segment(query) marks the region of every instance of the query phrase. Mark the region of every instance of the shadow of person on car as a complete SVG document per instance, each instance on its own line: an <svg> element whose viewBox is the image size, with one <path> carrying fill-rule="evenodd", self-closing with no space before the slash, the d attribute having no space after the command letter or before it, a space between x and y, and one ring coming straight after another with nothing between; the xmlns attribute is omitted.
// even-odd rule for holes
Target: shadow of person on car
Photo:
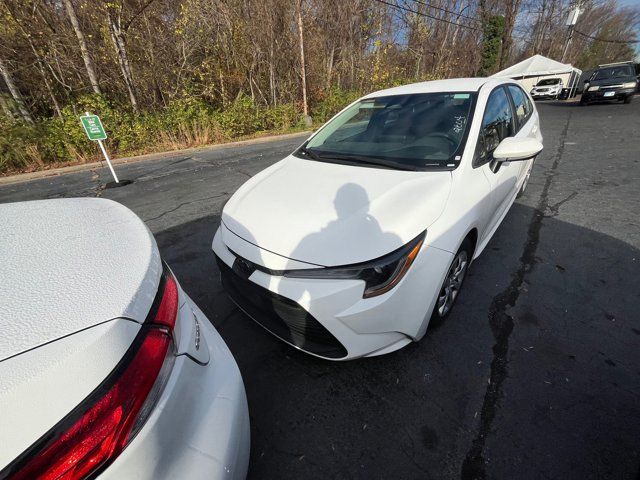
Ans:
<svg viewBox="0 0 640 480"><path fill-rule="evenodd" d="M370 200L366 190L360 185L353 183L346 183L338 188L333 201L336 217L319 230L306 235L290 253L289 258L299 261L312 263L328 267L337 267L372 260L380 255L367 253L367 251L389 253L403 244L401 238L393 232L385 232L371 212ZM291 339L296 346L303 348L313 342L318 343L329 339L334 341L330 333L308 313L304 318L300 318L297 328L291 330ZM277 286L278 293L293 300L308 310L318 298L318 291L312 292L315 286L313 278L297 282L284 282Z"/></svg>

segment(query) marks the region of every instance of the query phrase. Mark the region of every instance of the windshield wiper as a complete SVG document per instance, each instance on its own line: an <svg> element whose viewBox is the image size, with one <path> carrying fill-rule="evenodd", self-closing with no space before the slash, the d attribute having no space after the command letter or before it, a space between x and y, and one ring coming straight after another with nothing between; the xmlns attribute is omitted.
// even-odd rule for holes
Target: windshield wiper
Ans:
<svg viewBox="0 0 640 480"><path fill-rule="evenodd" d="M303 154L314 160L320 160L320 159L319 155L312 151L306 148L306 144L305 142L298 150L298 152Z"/></svg>
<svg viewBox="0 0 640 480"><path fill-rule="evenodd" d="M402 163L388 160L378 159L374 157L327 152L320 154L314 154L321 160L339 160L357 163L358 164L363 164L374 165L397 170L416 171L420 169L420 167L409 165Z"/></svg>

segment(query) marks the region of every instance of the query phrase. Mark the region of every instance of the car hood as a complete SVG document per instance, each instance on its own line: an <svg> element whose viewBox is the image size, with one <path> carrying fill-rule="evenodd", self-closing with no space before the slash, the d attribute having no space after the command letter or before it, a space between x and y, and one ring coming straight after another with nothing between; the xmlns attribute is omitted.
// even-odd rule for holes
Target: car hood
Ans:
<svg viewBox="0 0 640 480"><path fill-rule="evenodd" d="M306 160L290 156L249 179L231 198L223 210L222 220L227 228L241 238L263 249L291 259L321 266L337 266L374 259L392 251L405 244L423 231L440 216L448 198L451 185L451 171L416 172L364 167Z"/></svg>
<svg viewBox="0 0 640 480"><path fill-rule="evenodd" d="M141 322L145 319L157 290L162 267L155 240L143 222L127 208L110 200L83 198L23 202L0 205L0 317L0 360L17 355L52 341L119 317Z"/></svg>

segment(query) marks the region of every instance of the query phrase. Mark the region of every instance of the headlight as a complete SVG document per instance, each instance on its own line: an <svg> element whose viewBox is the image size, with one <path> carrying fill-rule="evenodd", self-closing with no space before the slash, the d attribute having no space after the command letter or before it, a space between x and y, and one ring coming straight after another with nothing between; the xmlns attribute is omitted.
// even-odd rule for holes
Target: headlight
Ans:
<svg viewBox="0 0 640 480"><path fill-rule="evenodd" d="M598 86L592 86L587 89L590 91L595 91L599 90L600 87Z"/></svg>
<svg viewBox="0 0 640 480"><path fill-rule="evenodd" d="M368 298L380 295L387 292L396 286L404 276L414 261L424 242L426 230L409 242L391 253L370 261L344 266L283 271L283 276L293 278L326 279L357 279L365 281L365 288L363 298Z"/></svg>
<svg viewBox="0 0 640 480"><path fill-rule="evenodd" d="M636 86L636 82L627 82L622 84L622 88L635 88Z"/></svg>

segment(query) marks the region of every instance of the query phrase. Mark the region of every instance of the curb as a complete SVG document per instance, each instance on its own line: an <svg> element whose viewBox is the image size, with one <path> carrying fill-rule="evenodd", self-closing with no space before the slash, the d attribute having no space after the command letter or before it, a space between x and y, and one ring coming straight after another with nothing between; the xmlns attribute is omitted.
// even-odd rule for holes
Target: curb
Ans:
<svg viewBox="0 0 640 480"><path fill-rule="evenodd" d="M261 137L238 141L184 149L153 153L136 156L111 159L112 165L120 165L163 159L169 159L182 156L189 153L205 152L237 147L237 146L250 145L274 142L275 141L308 136L312 131L307 131ZM107 164L103 161L86 163L37 171L6 176L0 176L0 185L21 183L33 180L83 171L99 168Z"/></svg>

